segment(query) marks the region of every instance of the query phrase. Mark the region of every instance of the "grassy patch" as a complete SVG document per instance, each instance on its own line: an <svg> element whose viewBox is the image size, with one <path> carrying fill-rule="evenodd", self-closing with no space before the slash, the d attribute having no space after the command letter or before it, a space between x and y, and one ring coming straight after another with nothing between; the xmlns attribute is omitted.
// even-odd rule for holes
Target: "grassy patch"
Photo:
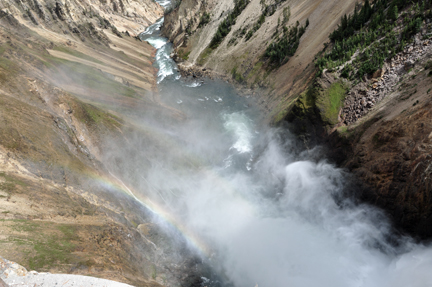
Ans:
<svg viewBox="0 0 432 287"><path fill-rule="evenodd" d="M280 103L279 104L274 110L274 111L271 117L272 119L271 121L273 125L276 125L280 123L287 115L290 111L294 104L296 100L297 99L293 99L289 101L284 101Z"/></svg>
<svg viewBox="0 0 432 287"><path fill-rule="evenodd" d="M47 268L52 267L57 264L67 264L71 262L71 253L74 249L75 245L69 242L55 237L51 237L46 241L41 241L35 242L33 247L36 255L32 256L28 261L28 265L31 270L43 270Z"/></svg>
<svg viewBox="0 0 432 287"><path fill-rule="evenodd" d="M151 275L153 280L155 280L157 276L157 272L156 267L155 265L152 265L152 274Z"/></svg>
<svg viewBox="0 0 432 287"><path fill-rule="evenodd" d="M207 47L200 55L197 61L199 65L204 65L204 64L210 55L213 51L213 49L209 47Z"/></svg>
<svg viewBox="0 0 432 287"><path fill-rule="evenodd" d="M234 67L231 72L232 74L232 78L239 83L243 83L245 80L243 76L240 72L237 72L237 67Z"/></svg>
<svg viewBox="0 0 432 287"><path fill-rule="evenodd" d="M0 247L5 244L3 247L12 243L19 246L20 250L25 254L25 259L21 264L30 270L47 271L51 268L67 264L75 263L76 259L72 253L75 249L76 244L79 239L77 235L77 227L73 225L63 224L57 224L50 222L23 220L1 220L2 223L16 231L20 232L20 235L9 236L8 241L0 241Z"/></svg>
<svg viewBox="0 0 432 287"><path fill-rule="evenodd" d="M6 50L11 49L13 49L7 44L2 44L4 45L0 45L0 83L8 78L12 77L18 73L20 68L16 61L14 61L3 56L5 55Z"/></svg>
<svg viewBox="0 0 432 287"><path fill-rule="evenodd" d="M80 52L67 47L54 47L54 50L65 53L69 54L76 57L94 62L100 64L104 64L104 63L92 57L87 55Z"/></svg>
<svg viewBox="0 0 432 287"><path fill-rule="evenodd" d="M38 228L38 224L32 221L20 219L12 220L13 224L14 223L11 227L16 231L23 232L33 232Z"/></svg>
<svg viewBox="0 0 432 287"><path fill-rule="evenodd" d="M341 107L342 109L343 102L346 96L347 88L343 83L338 82L331 85L331 87L318 97L317 105L321 113L323 119L331 125L334 125L338 123L338 117Z"/></svg>
<svg viewBox="0 0 432 287"><path fill-rule="evenodd" d="M6 178L4 179L8 182L10 182L23 186L28 186L28 184L23 181L18 179L15 177L10 176L8 175L4 172L0 172L0 177Z"/></svg>
<svg viewBox="0 0 432 287"><path fill-rule="evenodd" d="M263 62L262 61L258 61L254 66L252 70L247 76L248 79L252 78L260 71L263 64Z"/></svg>
<svg viewBox="0 0 432 287"><path fill-rule="evenodd" d="M28 184L15 177L10 176L3 172L0 172L0 177L5 179L5 181L1 183L0 184L0 189L10 194L16 192L17 190L16 186L18 185L21 186L28 186Z"/></svg>
<svg viewBox="0 0 432 287"><path fill-rule="evenodd" d="M108 75L98 70L83 64L52 57L49 62L55 65L58 75L72 83L76 83L82 86L96 91L96 92L114 96L122 96L134 98L139 97L134 89L116 81Z"/></svg>
<svg viewBox="0 0 432 287"><path fill-rule="evenodd" d="M347 137L350 136L351 133L348 131L348 127L346 126L342 126L338 128L337 129L337 133L338 131L339 135Z"/></svg>
<svg viewBox="0 0 432 287"><path fill-rule="evenodd" d="M109 127L120 127L122 120L117 117L111 114L100 109L93 105L85 103L80 103L80 109L76 111L75 116L80 120L85 123L92 125L93 124L103 124Z"/></svg>
<svg viewBox="0 0 432 287"><path fill-rule="evenodd" d="M178 54L178 55L181 59L186 61L187 60L189 59L189 54L190 56L191 51L186 52L184 49L179 49Z"/></svg>

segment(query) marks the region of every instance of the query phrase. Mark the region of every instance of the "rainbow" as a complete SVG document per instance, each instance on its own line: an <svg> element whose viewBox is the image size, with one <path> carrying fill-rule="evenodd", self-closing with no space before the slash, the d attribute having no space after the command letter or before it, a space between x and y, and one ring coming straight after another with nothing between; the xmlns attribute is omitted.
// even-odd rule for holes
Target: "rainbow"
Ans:
<svg viewBox="0 0 432 287"><path fill-rule="evenodd" d="M190 245L202 255L208 257L212 254L210 247L197 235L188 228L180 221L176 218L161 205L156 203L145 197L139 198L135 195L138 193L134 191L133 188L127 186L122 180L117 177L111 172L109 172L111 178L107 176L95 175L97 174L90 175L90 178L96 182L112 190L118 191L123 193L131 197L138 202L144 206L160 219L169 224L173 228L181 233Z"/></svg>

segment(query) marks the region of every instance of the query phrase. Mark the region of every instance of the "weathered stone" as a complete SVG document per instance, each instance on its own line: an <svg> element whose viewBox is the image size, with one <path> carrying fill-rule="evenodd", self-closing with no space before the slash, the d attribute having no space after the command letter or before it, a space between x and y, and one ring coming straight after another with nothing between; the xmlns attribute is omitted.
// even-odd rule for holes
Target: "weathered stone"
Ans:
<svg viewBox="0 0 432 287"><path fill-rule="evenodd" d="M385 71L384 69L381 69L377 70L377 71L373 73L372 78L380 78L384 75Z"/></svg>
<svg viewBox="0 0 432 287"><path fill-rule="evenodd" d="M412 60L407 60L404 64L404 69L407 71L413 67L414 67L415 62Z"/></svg>

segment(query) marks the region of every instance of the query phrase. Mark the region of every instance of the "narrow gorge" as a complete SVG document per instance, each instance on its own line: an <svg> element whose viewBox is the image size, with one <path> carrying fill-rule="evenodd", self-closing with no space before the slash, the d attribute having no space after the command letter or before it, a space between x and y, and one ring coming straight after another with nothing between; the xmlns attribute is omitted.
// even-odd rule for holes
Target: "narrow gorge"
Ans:
<svg viewBox="0 0 432 287"><path fill-rule="evenodd" d="M294 286L431 286L432 249L429 243L432 234L432 203L430 199L431 125L430 119L432 4L430 0L407 2L398 0L356 1L239 0L73 1L2 1L0 9L0 286L42 286L58 284L65 286L199 286L203 287Z"/></svg>

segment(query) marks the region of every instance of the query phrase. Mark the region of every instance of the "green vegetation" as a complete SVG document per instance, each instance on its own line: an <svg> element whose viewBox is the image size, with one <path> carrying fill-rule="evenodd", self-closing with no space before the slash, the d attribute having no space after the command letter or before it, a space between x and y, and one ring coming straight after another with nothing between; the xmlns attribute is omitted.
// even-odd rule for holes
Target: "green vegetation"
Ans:
<svg viewBox="0 0 432 287"><path fill-rule="evenodd" d="M432 18L431 2L428 0L405 1L399 0L376 0L372 5L366 0L364 4L360 10L356 7L353 14L348 16L346 15L341 18L341 22L337 29L331 33L330 37L332 44L330 51L326 53L315 62L319 70L318 75L320 75L325 68L331 72L338 68L342 67L341 76L352 80L361 78L366 74L370 74L380 69L386 60L392 57L397 53L402 51L407 43L412 40L413 36L419 32L426 18ZM403 19L403 29L400 30L396 29L398 17ZM351 63L343 64L351 60ZM399 16L399 11L403 11ZM409 6L409 11L406 11Z"/></svg>
<svg viewBox="0 0 432 287"><path fill-rule="evenodd" d="M265 21L266 17L266 16L274 14L274 13L276 10L276 6L268 6L265 4L265 0L261 0L260 3L262 7L262 13L259 18L258 20L253 26L247 33L245 39L247 41L252 37L255 32L259 30L259 29Z"/></svg>
<svg viewBox="0 0 432 287"><path fill-rule="evenodd" d="M152 268L152 274L151 275L153 280L155 280L157 276L157 272L156 267L153 263Z"/></svg>
<svg viewBox="0 0 432 287"><path fill-rule="evenodd" d="M210 44L210 48L214 49L215 48L222 42L226 35L228 35L231 30L231 27L235 24L237 16L238 17L239 16L249 3L249 0L234 0L235 2L235 6L233 10L229 14L222 22L219 26L217 31Z"/></svg>
<svg viewBox="0 0 432 287"><path fill-rule="evenodd" d="M276 12L277 8L281 3L286 1L287 0L282 0L276 1L276 3L272 5L269 6L265 4L265 0L261 0L260 3L262 7L262 13L259 18L258 20L253 26L247 33L245 39L247 41L252 37L255 32L259 30L262 25L265 21L266 17L272 15ZM288 6L283 9L283 25L284 25L289 21L290 13L290 7ZM278 29L280 22L279 20L278 26L276 30Z"/></svg>
<svg viewBox="0 0 432 287"><path fill-rule="evenodd" d="M348 130L347 127L348 126L342 126L338 128L337 129L338 133L341 134L346 134Z"/></svg>
<svg viewBox="0 0 432 287"><path fill-rule="evenodd" d="M56 262L69 263L68 257L73 250L74 245L71 244L66 241L58 242L56 238L51 238L46 242L37 242L33 245L37 255L29 259L29 268L32 270L40 270L47 266L53 266Z"/></svg>
<svg viewBox="0 0 432 287"><path fill-rule="evenodd" d="M97 19L98 17L99 23L99 27L103 29L107 29L111 27L112 26L110 22L108 21L110 20L104 19L106 18L99 16L101 15L96 15Z"/></svg>
<svg viewBox="0 0 432 287"><path fill-rule="evenodd" d="M73 225L59 224L54 226L49 222L25 220L0 220L7 226L21 234L8 238L8 241L0 241L0 245L12 241L21 246L21 248L26 255L25 261L21 263L30 270L47 271L51 268L66 264L72 263L75 259L72 253L75 248L74 242L80 241L77 235L77 227Z"/></svg>
<svg viewBox="0 0 432 287"><path fill-rule="evenodd" d="M121 121L121 120L113 115L102 110L90 104L84 103L81 104L83 114L81 116L77 116L82 122L90 124L97 124L102 123L108 126L118 127L120 125Z"/></svg>
<svg viewBox="0 0 432 287"><path fill-rule="evenodd" d="M286 25L289 21L291 15L290 6L283 8L283 16L282 25Z"/></svg>
<svg viewBox="0 0 432 287"><path fill-rule="evenodd" d="M200 22L198 28L200 28L204 26L210 22L211 17L210 13L206 12L205 12L201 15L200 20Z"/></svg>
<svg viewBox="0 0 432 287"><path fill-rule="evenodd" d="M281 122L286 117L288 113L292 112L291 107L292 109L293 105L296 101L295 99L288 102L284 102L280 103L276 109L275 108L272 117L272 124L277 124Z"/></svg>
<svg viewBox="0 0 432 287"><path fill-rule="evenodd" d="M186 61L187 59L188 61L189 56L191 52L192 51L185 52L185 50L183 49L179 49L178 51L178 55L181 59Z"/></svg>
<svg viewBox="0 0 432 287"><path fill-rule="evenodd" d="M232 78L239 83L243 83L245 80L241 73L238 73L237 71L237 67L234 67L231 72L232 74Z"/></svg>
<svg viewBox="0 0 432 287"><path fill-rule="evenodd" d="M245 38L247 42L250 38L251 38L256 31L260 28L265 21L266 15L264 12L259 18L259 19L254 25L247 33Z"/></svg>
<svg viewBox="0 0 432 287"><path fill-rule="evenodd" d="M334 125L338 123L338 116L347 92L347 87L342 83L339 82L332 84L330 88L326 90L322 96L318 97L316 102L317 106L321 112L324 121L328 122L330 125Z"/></svg>
<svg viewBox="0 0 432 287"><path fill-rule="evenodd" d="M104 64L104 63L92 57L82 53L76 50L63 46L57 46L52 49L54 50L72 55L73 56L83 59L100 64Z"/></svg>
<svg viewBox="0 0 432 287"><path fill-rule="evenodd" d="M50 57L50 63L55 66L59 66L60 73L64 74L64 79L72 82L73 83L78 83L88 89L93 89L99 93L103 93L109 95L130 97L135 98L140 97L135 90L125 85L114 80L109 75L102 72L98 70L83 64L66 60L53 57ZM64 71L69 71L66 75Z"/></svg>
<svg viewBox="0 0 432 287"><path fill-rule="evenodd" d="M17 191L17 185L24 187L28 186L28 184L21 180L16 177L12 176L9 175L4 172L0 172L0 178L4 179L4 181L0 183L0 190L2 190L8 193L9 194L13 193Z"/></svg>
<svg viewBox="0 0 432 287"><path fill-rule="evenodd" d="M197 62L198 62L199 65L203 65L207 59L210 55L213 50L209 47L207 47L200 55Z"/></svg>
<svg viewBox="0 0 432 287"><path fill-rule="evenodd" d="M0 44L0 81L5 80L8 76L10 77L15 75L19 72L20 68L16 61L10 59L5 57L5 52L6 54L8 50L9 51L15 50L7 43L2 43L4 44ZM1 69L5 71L5 73L2 73Z"/></svg>
<svg viewBox="0 0 432 287"><path fill-rule="evenodd" d="M271 43L268 47L265 52L264 57L269 59L271 65L276 66L280 66L287 62L295 53L300 43L300 39L305 32L310 22L307 20L304 26L300 26L299 22L297 21L296 25L292 27L288 30L289 28L283 27L284 31L282 37Z"/></svg>
<svg viewBox="0 0 432 287"><path fill-rule="evenodd" d="M256 62L253 68L249 74L247 76L248 79L252 79L253 77L258 76L255 78L257 82L259 80L259 76L258 74L262 67L263 63L261 61L257 61L259 62Z"/></svg>

